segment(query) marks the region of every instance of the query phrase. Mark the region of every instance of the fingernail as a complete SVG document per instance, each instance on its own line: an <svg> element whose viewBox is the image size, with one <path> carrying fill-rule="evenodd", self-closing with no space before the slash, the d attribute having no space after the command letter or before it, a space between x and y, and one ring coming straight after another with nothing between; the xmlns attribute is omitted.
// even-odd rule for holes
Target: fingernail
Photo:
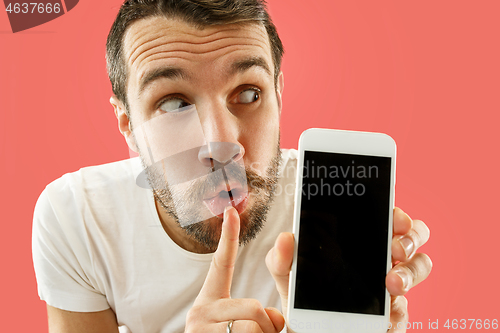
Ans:
<svg viewBox="0 0 500 333"><path fill-rule="evenodd" d="M410 258L413 254L414 248L414 242L408 237L405 236L401 238L400 237L399 241L406 254L406 258Z"/></svg>
<svg viewBox="0 0 500 333"><path fill-rule="evenodd" d="M401 279L403 283L403 291L407 292L409 288L409 279L408 274L406 274L403 270L399 269L398 268L395 272Z"/></svg>

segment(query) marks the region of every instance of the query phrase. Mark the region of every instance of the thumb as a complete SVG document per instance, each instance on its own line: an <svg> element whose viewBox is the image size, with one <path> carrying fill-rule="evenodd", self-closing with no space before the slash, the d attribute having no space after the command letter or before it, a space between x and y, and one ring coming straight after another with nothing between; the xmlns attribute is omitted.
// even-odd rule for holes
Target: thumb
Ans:
<svg viewBox="0 0 500 333"><path fill-rule="evenodd" d="M285 320L282 313L277 309L275 308L269 307L264 309L268 316L271 320L277 332L281 332L285 325Z"/></svg>
<svg viewBox="0 0 500 333"><path fill-rule="evenodd" d="M281 297L283 311L285 314L288 300L289 275L293 259L294 245L294 237L292 233L285 232L280 234L276 240L274 247L269 251L266 257L266 264L275 281L277 289Z"/></svg>

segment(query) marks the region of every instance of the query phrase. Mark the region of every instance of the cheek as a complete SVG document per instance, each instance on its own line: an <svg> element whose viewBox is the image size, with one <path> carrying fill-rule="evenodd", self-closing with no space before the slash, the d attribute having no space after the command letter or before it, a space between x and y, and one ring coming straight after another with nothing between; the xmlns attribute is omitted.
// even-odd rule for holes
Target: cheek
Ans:
<svg viewBox="0 0 500 333"><path fill-rule="evenodd" d="M274 117L255 117L244 124L241 132L240 143L245 147L245 165L250 167L261 175L263 176L272 158L276 156L276 151L279 139L279 118L276 111Z"/></svg>

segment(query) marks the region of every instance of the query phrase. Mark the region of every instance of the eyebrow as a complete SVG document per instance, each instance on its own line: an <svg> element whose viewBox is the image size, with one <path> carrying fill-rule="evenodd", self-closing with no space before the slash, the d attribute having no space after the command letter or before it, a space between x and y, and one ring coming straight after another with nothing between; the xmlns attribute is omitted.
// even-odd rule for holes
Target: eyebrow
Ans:
<svg viewBox="0 0 500 333"><path fill-rule="evenodd" d="M180 79L189 80L189 75L181 68L173 66L168 66L170 67L157 68L145 73L140 80L139 85L139 95L141 95L151 83L162 78L171 80ZM238 73L242 73L253 67L257 67L262 69L269 75L271 75L271 71L266 61L261 57L252 57L234 62L231 66L229 73L230 76L234 75Z"/></svg>
<svg viewBox="0 0 500 333"><path fill-rule="evenodd" d="M153 82L159 79L163 78L172 80L179 79L189 79L189 77L185 71L179 67L169 66L170 67L157 68L150 71L146 72L140 80L139 87L139 95L141 95L147 87L149 85Z"/></svg>
<svg viewBox="0 0 500 333"><path fill-rule="evenodd" d="M238 61L232 64L230 72L230 75L233 75L237 73L241 73L244 72L253 67L259 67L265 70L265 72L269 75L271 75L271 71L266 61L262 57L258 56L259 57L252 57Z"/></svg>

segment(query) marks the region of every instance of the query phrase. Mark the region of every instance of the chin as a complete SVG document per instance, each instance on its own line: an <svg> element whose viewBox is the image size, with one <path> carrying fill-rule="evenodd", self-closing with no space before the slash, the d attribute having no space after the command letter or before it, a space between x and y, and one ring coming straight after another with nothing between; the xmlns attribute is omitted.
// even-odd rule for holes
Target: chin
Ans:
<svg viewBox="0 0 500 333"><path fill-rule="evenodd" d="M221 236L223 218L221 213L221 216L214 216L201 222L186 227L185 230L202 246L208 251L212 252L216 250ZM252 207L251 200L247 200L244 208L240 214L239 212L240 222L240 233L239 235L240 245L244 245L254 238L260 228L259 226L255 231L255 223L251 222L248 214Z"/></svg>

